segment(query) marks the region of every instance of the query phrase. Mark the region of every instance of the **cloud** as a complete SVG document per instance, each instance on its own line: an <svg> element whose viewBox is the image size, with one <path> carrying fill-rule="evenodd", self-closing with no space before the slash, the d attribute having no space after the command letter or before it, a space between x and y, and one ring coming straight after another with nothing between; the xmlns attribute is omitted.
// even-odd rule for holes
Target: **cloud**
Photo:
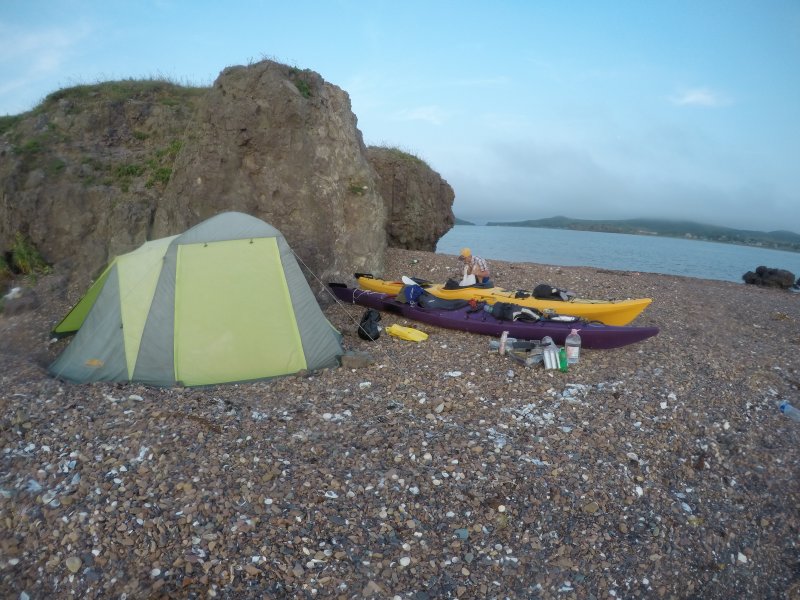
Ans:
<svg viewBox="0 0 800 600"><path fill-rule="evenodd" d="M19 110L24 109L20 97L26 95L35 95L32 91L36 86L44 83L54 75L58 75L82 41L91 33L92 28L86 24L77 23L67 27L51 27L33 31L22 31L0 24L0 59L0 102L16 104L15 108ZM1 97L15 95L13 100Z"/></svg>
<svg viewBox="0 0 800 600"><path fill-rule="evenodd" d="M79 24L69 27L58 27L24 32L16 31L6 26L0 28L0 34L5 40L0 47L0 64L15 62L22 60L26 65L33 65L37 68L47 70L52 69L63 63L68 53L90 33L91 28L85 24Z"/></svg>
<svg viewBox="0 0 800 600"><path fill-rule="evenodd" d="M411 109L406 109L398 111L395 115L397 119L405 121L422 121L430 123L434 125L442 125L446 119L447 115L439 106L424 106Z"/></svg>
<svg viewBox="0 0 800 600"><path fill-rule="evenodd" d="M709 88L702 87L684 90L670 97L670 101L674 104L680 106L692 106L717 107L729 104L729 100L722 94Z"/></svg>
<svg viewBox="0 0 800 600"><path fill-rule="evenodd" d="M608 147L590 148L580 145L531 140L514 141L504 140L494 144L465 145L452 150L449 155L438 157L438 162L445 165L446 179L455 191L456 198L453 210L457 216L478 223L489 221L510 221L566 215L574 218L597 219L664 218L759 230L785 229L796 230L791 224L798 222L798 210L793 197L782 191L778 182L745 171L714 173L713 164L702 170L687 169L685 165L671 163L668 156L657 155L642 163L610 161ZM703 163L702 156L693 157L692 164Z"/></svg>

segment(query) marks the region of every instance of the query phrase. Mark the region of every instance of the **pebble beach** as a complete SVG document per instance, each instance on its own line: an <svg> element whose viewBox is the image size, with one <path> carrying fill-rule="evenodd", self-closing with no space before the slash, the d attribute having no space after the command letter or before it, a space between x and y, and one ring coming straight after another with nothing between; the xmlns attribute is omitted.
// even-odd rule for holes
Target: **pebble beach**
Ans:
<svg viewBox="0 0 800 600"><path fill-rule="evenodd" d="M68 341L53 342L48 332L85 291L64 286L57 273L36 282L38 308L0 318L0 598L280 598L393 599L800 598L800 424L781 414L776 405L784 399L800 407L800 295L736 283L602 269L491 261L493 281L504 288L528 289L545 282L595 299L649 297L654 301L632 324L660 327L658 336L620 349L581 351L580 362L565 373L522 365L489 348L492 338L417 324L385 313L382 327L396 323L426 331L429 339L416 343L384 335L372 343L355 335L363 307L333 303L324 309L348 351L370 355L364 366L309 372L262 382L198 388L157 388L134 384L70 384L49 377L46 368ZM459 273L456 256L389 249L383 278L398 279L404 274L440 282Z"/></svg>

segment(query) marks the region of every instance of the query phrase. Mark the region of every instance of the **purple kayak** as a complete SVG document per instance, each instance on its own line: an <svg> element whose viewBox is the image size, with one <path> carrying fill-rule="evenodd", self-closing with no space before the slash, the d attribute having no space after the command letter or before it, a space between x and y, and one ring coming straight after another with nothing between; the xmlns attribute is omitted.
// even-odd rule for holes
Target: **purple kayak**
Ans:
<svg viewBox="0 0 800 600"><path fill-rule="evenodd" d="M658 327L614 326L580 320L566 322L546 318L536 321L511 321L498 319L481 307L474 308L464 301L443 301L450 304L432 303L424 307L399 301L393 295L347 287L343 284L331 283L329 288L339 300L399 315L412 320L439 327L499 337L503 331L509 331L508 336L523 340L539 340L548 335L557 345L563 345L567 336L573 328L578 329L583 347L593 349L608 349L622 347L658 335Z"/></svg>

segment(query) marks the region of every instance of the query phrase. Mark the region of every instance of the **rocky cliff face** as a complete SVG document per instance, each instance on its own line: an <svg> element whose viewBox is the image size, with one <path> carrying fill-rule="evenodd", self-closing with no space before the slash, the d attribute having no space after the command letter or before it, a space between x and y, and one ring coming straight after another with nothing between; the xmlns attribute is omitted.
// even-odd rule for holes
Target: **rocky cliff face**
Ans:
<svg viewBox="0 0 800 600"><path fill-rule="evenodd" d="M393 148L369 147L366 155L379 176L378 187L386 205L388 214L387 233L389 246L406 249L434 251L438 240L455 224L452 209L455 195L451 186L422 160L412 155Z"/></svg>
<svg viewBox="0 0 800 600"><path fill-rule="evenodd" d="M414 249L432 249L452 218L452 189L422 162L405 164L380 150L367 152L346 93L314 73L268 61L224 70L211 88L187 88L156 81L122 81L64 89L49 96L39 107L20 116L0 118L0 250L7 250L17 232L24 233L49 261L81 283L96 275L113 256L130 251L149 239L175 234L223 210L238 210L262 218L282 231L307 271L310 282L319 294L325 280L347 280L354 271L382 272L386 243Z"/></svg>
<svg viewBox="0 0 800 600"><path fill-rule="evenodd" d="M386 243L386 207L376 188L374 172L366 158L366 152L347 94L338 87L324 82L318 74L266 61L247 67L231 67L222 72L202 103L176 159L174 174L154 212L153 237L173 234L224 210L236 210L260 217L280 229L296 253L321 281L348 280L354 271L381 271Z"/></svg>
<svg viewBox="0 0 800 600"><path fill-rule="evenodd" d="M114 82L95 86L81 86L53 94L35 110L15 118L4 118L0 139L0 249L6 250L17 232L24 233L48 260L81 278L86 278L104 266L111 256L132 250L148 239L155 208L170 177L172 165L204 94L158 82Z"/></svg>

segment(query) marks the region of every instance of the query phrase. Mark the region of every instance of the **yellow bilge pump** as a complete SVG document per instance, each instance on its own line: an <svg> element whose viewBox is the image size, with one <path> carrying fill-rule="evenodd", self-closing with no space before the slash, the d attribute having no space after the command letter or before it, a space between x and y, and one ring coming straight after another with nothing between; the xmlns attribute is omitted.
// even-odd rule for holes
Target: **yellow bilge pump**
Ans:
<svg viewBox="0 0 800 600"><path fill-rule="evenodd" d="M410 341L419 342L424 341L428 339L428 334L417 329L396 324L392 324L385 329L386 332L394 337Z"/></svg>

